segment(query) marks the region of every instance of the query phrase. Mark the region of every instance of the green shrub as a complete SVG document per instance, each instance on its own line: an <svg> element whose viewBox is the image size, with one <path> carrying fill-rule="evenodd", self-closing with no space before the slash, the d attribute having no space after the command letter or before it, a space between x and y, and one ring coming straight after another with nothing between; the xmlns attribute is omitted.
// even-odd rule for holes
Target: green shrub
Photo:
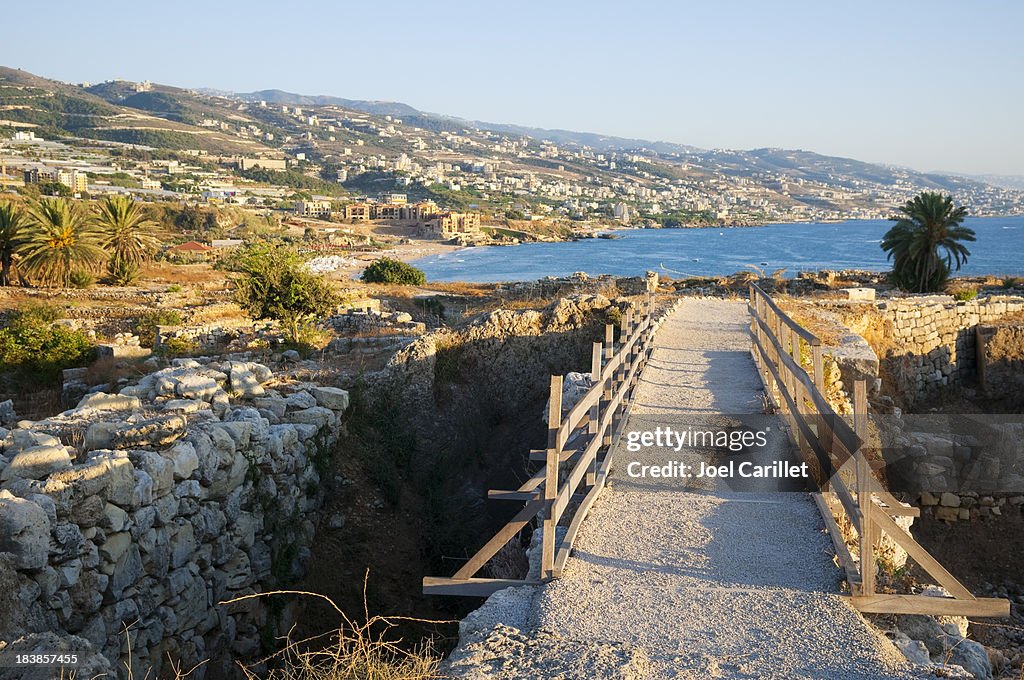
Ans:
<svg viewBox="0 0 1024 680"><path fill-rule="evenodd" d="M75 270L70 273L69 280L71 287L78 289L85 289L95 285L95 276L88 272L83 270Z"/></svg>
<svg viewBox="0 0 1024 680"><path fill-rule="evenodd" d="M118 257L113 257L108 263L107 269L110 281L113 285L120 286L130 286L137 280L140 274L140 270L139 265L124 258Z"/></svg>
<svg viewBox="0 0 1024 680"><path fill-rule="evenodd" d="M54 382L63 369L85 365L92 361L95 355L95 348L92 341L84 332L54 323L60 316L58 308L42 305L31 305L11 313L7 327L0 329L0 365L20 378L44 382Z"/></svg>
<svg viewBox="0 0 1024 680"><path fill-rule="evenodd" d="M169 293L177 293L182 291L182 287L178 284L172 284L167 287L166 292Z"/></svg>
<svg viewBox="0 0 1024 680"><path fill-rule="evenodd" d="M337 296L328 282L321 276L307 270L297 252L291 248L273 247L267 244L258 244L246 248L239 257L237 267L241 275L233 279L235 300L250 317L257 320L272 319L280 322L284 327L287 339L295 344L301 342L300 329L316 319L329 315L337 303Z"/></svg>
<svg viewBox="0 0 1024 680"><path fill-rule="evenodd" d="M1007 289L1011 289L1016 287L1022 283L1022 279L1018 277L1007 277L1002 280L1002 287Z"/></svg>
<svg viewBox="0 0 1024 680"><path fill-rule="evenodd" d="M420 270L406 263L390 258L382 258L377 260L365 269L361 277L364 282L407 285L423 285L426 281L424 273Z"/></svg>
<svg viewBox="0 0 1024 680"><path fill-rule="evenodd" d="M967 301L974 300L977 296L979 292L975 289L966 288L955 291L953 294L954 299L958 301Z"/></svg>
<svg viewBox="0 0 1024 680"><path fill-rule="evenodd" d="M152 347L156 342L156 326L180 326L184 322L178 310L159 309L147 312L140 316L136 321L134 329L135 334L139 336L141 346Z"/></svg>
<svg viewBox="0 0 1024 680"><path fill-rule="evenodd" d="M198 347L195 341L187 338L175 337L168 339L162 343L159 350L159 354L168 359L194 355L198 352Z"/></svg>

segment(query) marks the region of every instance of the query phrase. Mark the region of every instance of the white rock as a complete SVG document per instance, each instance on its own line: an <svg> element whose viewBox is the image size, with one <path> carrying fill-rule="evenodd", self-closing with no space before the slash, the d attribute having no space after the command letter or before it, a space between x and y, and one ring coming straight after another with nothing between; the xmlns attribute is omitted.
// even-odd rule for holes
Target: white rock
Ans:
<svg viewBox="0 0 1024 680"><path fill-rule="evenodd" d="M205 401L210 399L220 388L216 380L208 376L195 374L187 374L179 377L175 389L176 394L185 399L200 399Z"/></svg>
<svg viewBox="0 0 1024 680"><path fill-rule="evenodd" d="M22 569L41 569L47 565L50 540L50 523L45 511L37 504L27 500L13 496L9 491L4 490L0 492L0 552L13 553L15 565Z"/></svg>
<svg viewBox="0 0 1024 680"><path fill-rule="evenodd" d="M0 474L0 481L5 481L13 477L19 477L23 479L42 479L57 471L71 467L71 459L66 447L60 446L35 446L24 449L13 458Z"/></svg>
<svg viewBox="0 0 1024 680"><path fill-rule="evenodd" d="M944 507L960 507L961 503L961 499L958 495L947 492L941 493L940 501L940 505Z"/></svg>
<svg viewBox="0 0 1024 680"><path fill-rule="evenodd" d="M118 532L122 531L127 527L128 521L128 514L118 506L110 503L106 503L104 513L107 519L107 525L112 532Z"/></svg>
<svg viewBox="0 0 1024 680"><path fill-rule="evenodd" d="M75 409L78 410L89 408L102 411L107 410L134 410L141 407L141 403L138 397L115 394L110 394L102 392L97 392L84 396Z"/></svg>
<svg viewBox="0 0 1024 680"><path fill-rule="evenodd" d="M318 405L327 408L337 411L343 411L347 409L349 405L349 393L345 390L335 387L317 386L310 389L311 393Z"/></svg>
<svg viewBox="0 0 1024 680"><path fill-rule="evenodd" d="M177 443L164 453L171 460L173 467L173 473L176 480L188 479L198 467L199 463L199 459L194 446L191 442L186 442L182 441Z"/></svg>

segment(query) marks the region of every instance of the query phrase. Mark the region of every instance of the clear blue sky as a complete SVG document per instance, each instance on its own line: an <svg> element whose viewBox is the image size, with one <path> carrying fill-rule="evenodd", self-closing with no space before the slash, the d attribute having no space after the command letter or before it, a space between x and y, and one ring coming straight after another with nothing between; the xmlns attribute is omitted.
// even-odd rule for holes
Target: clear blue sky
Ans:
<svg viewBox="0 0 1024 680"><path fill-rule="evenodd" d="M281 2L61 2L8 4L1 12L0 64L75 83L117 78L240 91L276 88L302 93L401 101L421 109L476 119L664 140L712 148L790 147L930 170L1024 175L1024 39L1024 3L1019 0L801 2L548 0L541 2L422 1L285 3Z"/></svg>

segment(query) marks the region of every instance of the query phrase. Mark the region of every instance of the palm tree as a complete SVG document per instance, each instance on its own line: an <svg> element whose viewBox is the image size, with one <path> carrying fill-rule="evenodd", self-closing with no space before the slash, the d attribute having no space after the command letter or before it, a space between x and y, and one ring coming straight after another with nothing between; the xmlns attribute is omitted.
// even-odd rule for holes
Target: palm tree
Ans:
<svg viewBox="0 0 1024 680"><path fill-rule="evenodd" d="M18 245L18 241L26 222L24 213L21 208L8 201L0 203L0 286L11 286L11 273L14 255Z"/></svg>
<svg viewBox="0 0 1024 680"><path fill-rule="evenodd" d="M22 258L22 266L28 275L45 285L68 287L72 272L79 270L95 270L105 258L104 250L99 246L95 228L87 212L78 205L61 198L53 199L42 199L33 205L28 214L27 224L19 241L17 251Z"/></svg>
<svg viewBox="0 0 1024 680"><path fill-rule="evenodd" d="M146 216L141 206L130 197L122 196L111 196L100 203L96 223L101 233L100 244L110 255L108 270L117 283L124 285L131 282L137 273L139 264L150 257L160 244L156 231L156 223Z"/></svg>
<svg viewBox="0 0 1024 680"><path fill-rule="evenodd" d="M902 216L894 219L896 223L882 238L881 248L887 252L887 259L893 260L893 282L905 291L924 293L940 291L954 267L958 271L971 253L961 241L975 241L975 231L961 225L967 214L966 208L953 206L952 197L932 192L923 192L899 208Z"/></svg>

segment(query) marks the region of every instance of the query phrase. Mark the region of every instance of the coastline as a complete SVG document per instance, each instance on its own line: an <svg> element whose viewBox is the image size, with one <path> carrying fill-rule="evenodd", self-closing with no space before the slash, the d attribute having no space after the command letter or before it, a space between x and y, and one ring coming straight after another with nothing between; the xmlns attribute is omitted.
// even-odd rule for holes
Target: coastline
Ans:
<svg viewBox="0 0 1024 680"><path fill-rule="evenodd" d="M429 280L439 281L490 282L535 280L549 276L566 276L580 270L590 275L636 276L648 270L661 271L670 276L704 277L727 276L746 269L768 272L783 270L787 279L805 271L888 270L891 266L878 244L892 223L887 220L848 220L842 223L822 223L806 222L772 223L752 232L747 228L641 228L624 226L601 230L619 238L603 239L617 243L605 244L596 237L578 239L571 247L566 241L529 243L530 249L505 252L477 246L472 258L440 258L408 249L407 261L424 270ZM968 218L967 225L977 230L979 242L972 244L968 265L956 275L971 277L985 275L1009 277L1024 277L1024 251L1015 236L1024 229L1024 216ZM441 247L433 252L456 250L456 246Z"/></svg>

